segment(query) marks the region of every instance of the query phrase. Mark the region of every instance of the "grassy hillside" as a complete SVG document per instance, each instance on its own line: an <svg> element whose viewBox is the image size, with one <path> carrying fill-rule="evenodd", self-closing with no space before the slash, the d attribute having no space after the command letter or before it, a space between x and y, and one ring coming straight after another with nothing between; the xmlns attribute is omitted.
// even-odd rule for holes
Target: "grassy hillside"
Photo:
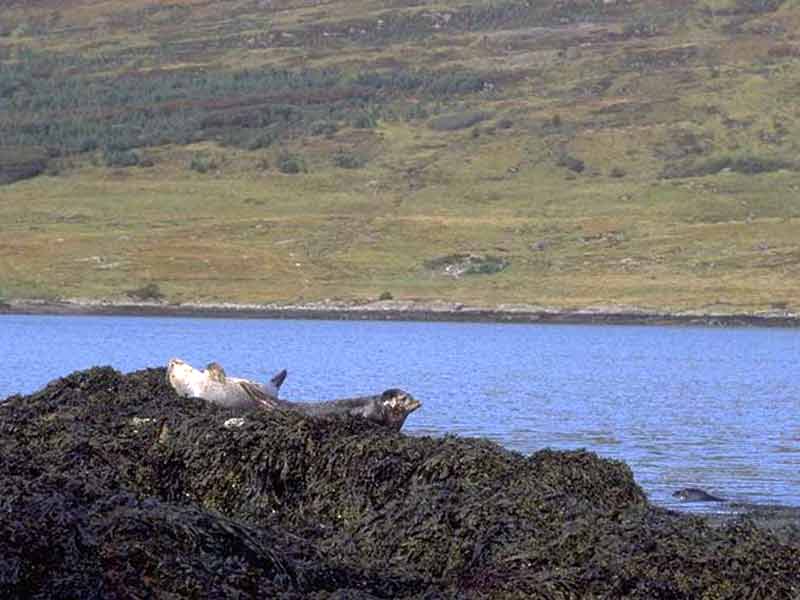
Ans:
<svg viewBox="0 0 800 600"><path fill-rule="evenodd" d="M567 308L614 305L735 312L800 309L800 2L794 0L587 0L439 3L420 0L182 0L168 1L11 0L0 16L0 296L121 298L152 283L170 301L282 301L395 297L496 304L521 302Z"/></svg>

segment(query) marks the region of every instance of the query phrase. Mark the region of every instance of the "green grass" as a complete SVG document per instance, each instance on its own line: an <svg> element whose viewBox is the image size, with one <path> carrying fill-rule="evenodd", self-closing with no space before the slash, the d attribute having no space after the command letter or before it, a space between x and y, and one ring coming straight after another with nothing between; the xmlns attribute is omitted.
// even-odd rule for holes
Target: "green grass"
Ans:
<svg viewBox="0 0 800 600"><path fill-rule="evenodd" d="M9 11L1 69L29 60L31 74L58 55L59 68L38 73L40 89L57 89L64 68L74 77L111 82L121 73L191 71L226 82L224 95L234 108L209 108L221 129L193 127L193 96L170 117L176 131L193 131L186 143L140 143L135 152L154 166L108 167L106 141L84 152L69 150L49 160L48 174L0 187L0 286L8 297L71 297L125 299L127 292L154 283L169 301L285 302L328 298L369 299L389 291L395 299L440 299L470 303L525 303L566 308L620 305L662 310L753 311L784 307L800 311L800 164L797 159L800 117L789 100L800 86L800 62L785 51L769 54L774 45L793 45L791 24L800 24L800 7L788 1L776 12L741 14L742 2L717 3L713 18L698 5L635 1L626 11L609 4L600 15L576 4L572 24L548 2L505 21L502 4L476 21L464 20L465 8L393 7L367 0L313 9L287 1L282 9L255 14L248 2L226 3L226 10L198 2L185 2L179 20L169 11L138 12L148 3L79 3L55 20L47 7ZM257 114L227 74L245 69L334 70L341 81L352 81L361 73L467 73L487 81L481 89L388 88L364 102L323 97L311 108L295 98L298 118L277 128L244 128L231 116ZM509 264L498 272L453 277L425 265L454 253L493 256ZM0 102L0 128L77 116L75 109L37 113ZM29 86L0 74L1 89L21 107ZM136 125L124 103L107 124L109 133ZM439 127L454 115L485 115L462 128ZM280 172L287 155L305 167L295 174ZM356 114L373 114L377 126L353 127ZM357 168L342 168L337 156L357 157ZM256 148L246 140L267 134L272 142ZM578 174L563 157L582 161L585 169ZM384 35L375 29L378 18L387 23ZM146 17L146 34L132 26ZM445 24L433 30L430 18Z"/></svg>

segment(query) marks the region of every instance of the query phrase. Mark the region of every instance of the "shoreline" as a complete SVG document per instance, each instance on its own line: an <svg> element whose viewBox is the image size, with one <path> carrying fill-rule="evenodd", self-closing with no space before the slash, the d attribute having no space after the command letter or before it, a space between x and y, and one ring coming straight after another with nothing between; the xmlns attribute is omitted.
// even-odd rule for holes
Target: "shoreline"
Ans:
<svg viewBox="0 0 800 600"><path fill-rule="evenodd" d="M12 300L0 303L0 315L107 316L268 319L353 320L439 322L509 323L524 324L668 325L715 327L800 327L800 314L777 311L751 314L743 313L712 313L693 311L673 313L648 311L632 307L608 307L568 310L528 305L475 306L458 303L406 301L378 301L361 303L321 302L302 304L263 304L199 303L172 304L152 302L120 302L77 300L50 301L38 300Z"/></svg>

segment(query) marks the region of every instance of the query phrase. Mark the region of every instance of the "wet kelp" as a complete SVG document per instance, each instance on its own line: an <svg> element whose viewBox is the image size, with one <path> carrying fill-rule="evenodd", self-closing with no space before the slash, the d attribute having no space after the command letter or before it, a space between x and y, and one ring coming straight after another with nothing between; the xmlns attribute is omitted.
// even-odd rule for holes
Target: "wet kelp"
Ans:
<svg viewBox="0 0 800 600"><path fill-rule="evenodd" d="M701 518L675 514L650 506L624 463L601 459L591 453L540 451L527 458L480 439L410 437L357 419L313 419L285 411L238 414L174 395L160 368L122 375L110 368L96 368L55 381L33 396L12 398L0 406L0 597L242 597L435 598L439 597L788 598L800 595L800 547L742 520L716 527Z"/></svg>

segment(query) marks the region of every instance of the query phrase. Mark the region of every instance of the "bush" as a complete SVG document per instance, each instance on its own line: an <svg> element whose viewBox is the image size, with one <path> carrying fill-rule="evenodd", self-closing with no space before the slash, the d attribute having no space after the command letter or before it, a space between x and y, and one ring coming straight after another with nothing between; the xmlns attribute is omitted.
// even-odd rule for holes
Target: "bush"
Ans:
<svg viewBox="0 0 800 600"><path fill-rule="evenodd" d="M796 169L796 165L784 160L751 156L741 157L719 157L700 162L683 162L667 165L661 173L661 178L678 178L699 177L716 174L726 169L738 173L750 175L777 171L783 169L791 170Z"/></svg>
<svg viewBox="0 0 800 600"><path fill-rule="evenodd" d="M614 167L609 171L609 176L613 178L621 178L625 177L627 173L626 172L623 168L619 167Z"/></svg>
<svg viewBox="0 0 800 600"><path fill-rule="evenodd" d="M471 127L483 121L489 117L486 113L479 111L466 112L443 115L433 119L428 123L431 129L442 131L452 131Z"/></svg>
<svg viewBox="0 0 800 600"><path fill-rule="evenodd" d="M245 142L244 147L246 150L253 151L269 147L275 140L275 135L268 133L261 133L251 137Z"/></svg>
<svg viewBox="0 0 800 600"><path fill-rule="evenodd" d="M452 277L459 277L463 275L479 275L494 274L502 271L508 267L510 263L506 258L489 255L480 255L460 253L456 253L431 259L425 262L425 266L429 269L441 272Z"/></svg>
<svg viewBox="0 0 800 600"><path fill-rule="evenodd" d="M189 166L190 170L200 173L207 173L209 170L216 169L216 164L213 159L201 153L195 153L192 157Z"/></svg>
<svg viewBox="0 0 800 600"><path fill-rule="evenodd" d="M122 168L137 166L140 161L139 156L135 151L129 150L116 150L107 148L103 154L103 158L105 165L109 167Z"/></svg>
<svg viewBox="0 0 800 600"><path fill-rule="evenodd" d="M354 169L363 167L366 163L366 159L356 154L339 149L332 157L332 161L334 165L340 168Z"/></svg>
<svg viewBox="0 0 800 600"><path fill-rule="evenodd" d="M426 119L430 116L429 113L422 104L417 103L410 106L405 112L403 116L404 120L408 121Z"/></svg>
<svg viewBox="0 0 800 600"><path fill-rule="evenodd" d="M338 130L338 126L335 122L322 120L324 121L316 121L310 124L309 130L312 135L319 136L323 135L328 136L335 134Z"/></svg>
<svg viewBox="0 0 800 600"><path fill-rule="evenodd" d="M83 138L80 142L78 146L78 152L82 153L87 152L91 152L97 150L98 146L97 139L90 137L88 138Z"/></svg>
<svg viewBox="0 0 800 600"><path fill-rule="evenodd" d="M504 258L491 255L487 255L482 257L472 257L468 266L464 272L467 275L492 274L500 272L507 268L509 264L508 260Z"/></svg>
<svg viewBox="0 0 800 600"><path fill-rule="evenodd" d="M377 118L373 115L365 112L361 112L354 117L351 122L352 127L360 129L371 129L377 127Z"/></svg>
<svg viewBox="0 0 800 600"><path fill-rule="evenodd" d="M381 301L385 301L394 299L392 293L388 291L385 291L380 294L379 299ZM2 298L2 296L0 293L0 298Z"/></svg>
<svg viewBox="0 0 800 600"><path fill-rule="evenodd" d="M154 301L161 302L165 297L156 283L149 283L139 288L127 291L126 294L129 298L139 301Z"/></svg>
<svg viewBox="0 0 800 600"><path fill-rule="evenodd" d="M277 165L279 172L286 174L290 174L307 173L307 168L304 159L297 155L291 154L287 152L283 152L279 156Z"/></svg>
<svg viewBox="0 0 800 600"><path fill-rule="evenodd" d="M571 155L565 153L560 155L557 159L556 164L559 166L564 167L576 173L580 173L584 171L585 167L585 163L581 160Z"/></svg>

